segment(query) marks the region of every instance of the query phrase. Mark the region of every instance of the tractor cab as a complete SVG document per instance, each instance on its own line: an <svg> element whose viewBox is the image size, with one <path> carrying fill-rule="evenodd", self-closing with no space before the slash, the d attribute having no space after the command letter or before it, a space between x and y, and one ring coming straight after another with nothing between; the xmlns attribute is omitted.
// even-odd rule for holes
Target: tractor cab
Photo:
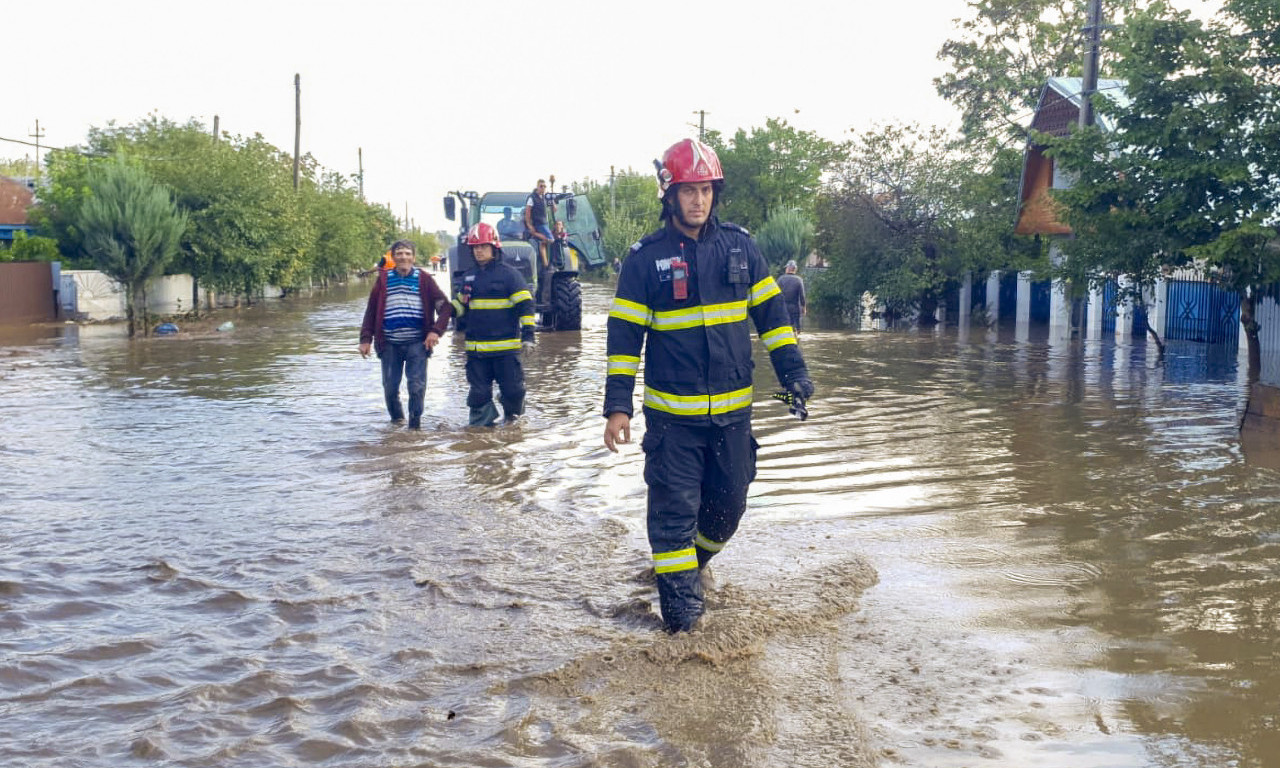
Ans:
<svg viewBox="0 0 1280 768"><path fill-rule="evenodd" d="M581 289L577 276L582 269L603 265L605 261L598 222L585 195L569 193L548 193L547 199L556 203L555 213L549 212L548 219L553 231L563 228L564 235L556 238L548 249L548 257L545 263L541 259L537 241L528 238L523 223L523 212L528 193L492 192L483 195L473 192L453 192L443 200L446 218L460 222L458 244L450 248L448 261L454 284L460 284L462 274L476 265L464 240L466 232L477 223L488 223L494 227L502 244L503 261L514 268L523 276L533 292L541 328L545 330L578 330L581 326Z"/></svg>

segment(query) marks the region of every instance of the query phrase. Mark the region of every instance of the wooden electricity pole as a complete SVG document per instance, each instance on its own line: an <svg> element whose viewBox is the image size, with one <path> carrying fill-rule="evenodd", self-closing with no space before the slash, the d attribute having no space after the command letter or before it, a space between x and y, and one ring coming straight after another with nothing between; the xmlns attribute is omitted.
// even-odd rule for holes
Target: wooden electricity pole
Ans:
<svg viewBox="0 0 1280 768"><path fill-rule="evenodd" d="M1090 0L1088 12L1088 23L1086 29L1086 42L1081 94L1082 101L1078 123L1079 127L1086 127L1094 124L1094 113L1092 99L1097 90L1101 21L1101 0Z"/></svg>
<svg viewBox="0 0 1280 768"><path fill-rule="evenodd" d="M703 141L705 133L705 115L707 114L705 110L697 110L693 113L699 115L699 121L698 128L699 130L698 137L699 142Z"/></svg>
<svg viewBox="0 0 1280 768"><path fill-rule="evenodd" d="M300 74L295 74L295 134L294 151L293 174L294 188L296 192L299 188L300 170L300 133L301 123L300 100Z"/></svg>
<svg viewBox="0 0 1280 768"><path fill-rule="evenodd" d="M35 158L36 162L35 176L35 180L37 187L39 186L40 176L41 156L40 149L40 139L46 134L41 131L38 118L35 122L35 132L28 135L35 138L35 142L36 154Z"/></svg>
<svg viewBox="0 0 1280 768"><path fill-rule="evenodd" d="M362 148L358 148L358 173L359 193L361 200L364 200L363 171Z"/></svg>
<svg viewBox="0 0 1280 768"><path fill-rule="evenodd" d="M216 144L219 140L219 133L220 135L219 126L219 116L215 114L213 120L213 138Z"/></svg>

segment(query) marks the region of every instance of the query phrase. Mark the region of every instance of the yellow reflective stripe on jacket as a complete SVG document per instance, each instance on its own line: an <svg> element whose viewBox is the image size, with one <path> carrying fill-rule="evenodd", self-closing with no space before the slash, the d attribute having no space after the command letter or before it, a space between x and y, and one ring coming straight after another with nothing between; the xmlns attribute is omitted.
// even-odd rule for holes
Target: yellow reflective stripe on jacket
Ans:
<svg viewBox="0 0 1280 768"><path fill-rule="evenodd" d="M697 415L720 414L748 407L752 402L752 390L750 386L725 393L690 395L678 395L664 392L645 386L644 405L653 409L677 415L693 416Z"/></svg>
<svg viewBox="0 0 1280 768"><path fill-rule="evenodd" d="M647 327L652 323L652 311L645 305L615 297L609 316Z"/></svg>
<svg viewBox="0 0 1280 768"><path fill-rule="evenodd" d="M655 572L659 574L697 569L697 556L694 548L690 548L664 553L654 553L653 557Z"/></svg>
<svg viewBox="0 0 1280 768"><path fill-rule="evenodd" d="M723 542L717 542L709 539L700 532L695 535L695 545L700 548L708 552L717 553L721 551L725 545Z"/></svg>
<svg viewBox="0 0 1280 768"><path fill-rule="evenodd" d="M778 285L772 276L767 276L752 287L749 297L749 302L751 307L757 306L763 303L772 297L781 293Z"/></svg>
<svg viewBox="0 0 1280 768"><path fill-rule="evenodd" d="M743 300L717 304L711 304L676 310L660 311L653 313L652 328L657 331L669 331L704 326L747 321L747 302Z"/></svg>
<svg viewBox="0 0 1280 768"><path fill-rule="evenodd" d="M767 350L771 352L779 348L788 344L796 344L797 340L792 326L781 326L763 334L761 338Z"/></svg>
<svg viewBox="0 0 1280 768"><path fill-rule="evenodd" d="M466 310L466 305L456 299L451 302L454 312L455 316L460 316L464 314Z"/></svg>
<svg viewBox="0 0 1280 768"><path fill-rule="evenodd" d="M491 299L471 298L470 305L472 309L481 310L485 310L506 309L515 306L514 302L509 298L501 299Z"/></svg>
<svg viewBox="0 0 1280 768"><path fill-rule="evenodd" d="M633 376L637 375L640 361L639 356L621 355L608 355L607 375L613 375L617 374Z"/></svg>
<svg viewBox="0 0 1280 768"><path fill-rule="evenodd" d="M521 341L519 338L507 339L491 341L478 341L466 340L465 347L467 351L486 352L513 350L519 350L521 347Z"/></svg>
<svg viewBox="0 0 1280 768"><path fill-rule="evenodd" d="M535 326L535 319L533 315L522 315L519 319L520 324L523 326Z"/></svg>
<svg viewBox="0 0 1280 768"><path fill-rule="evenodd" d="M523 301L532 301L533 299L530 291L526 289L522 289L512 294L509 298L512 306Z"/></svg>

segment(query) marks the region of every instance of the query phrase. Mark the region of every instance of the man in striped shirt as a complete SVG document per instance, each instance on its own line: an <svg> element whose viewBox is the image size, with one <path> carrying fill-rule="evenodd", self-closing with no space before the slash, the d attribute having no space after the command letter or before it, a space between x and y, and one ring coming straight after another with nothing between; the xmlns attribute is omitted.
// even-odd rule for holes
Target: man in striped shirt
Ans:
<svg viewBox="0 0 1280 768"><path fill-rule="evenodd" d="M419 429L424 405L427 359L447 327L453 310L448 298L429 274L415 266L416 247L410 240L400 240L393 245L391 251L396 268L380 273L371 291L362 325L359 349L362 356L367 357L372 345L381 361L383 390L387 409L392 422L403 422L405 415L399 395L402 378L407 378L409 398L408 409L408 428Z"/></svg>

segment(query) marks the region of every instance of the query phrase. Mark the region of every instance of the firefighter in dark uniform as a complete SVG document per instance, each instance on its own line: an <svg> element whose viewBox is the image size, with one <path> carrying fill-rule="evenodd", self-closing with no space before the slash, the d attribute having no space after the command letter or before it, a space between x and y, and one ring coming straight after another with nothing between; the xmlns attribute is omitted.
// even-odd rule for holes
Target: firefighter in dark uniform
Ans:
<svg viewBox="0 0 1280 768"><path fill-rule="evenodd" d="M521 348L531 348L534 342L534 308L532 296L522 276L513 268L502 262L501 243L493 226L482 222L473 226L465 237L477 266L466 272L453 301L454 315L465 326L466 372L469 388L467 401L470 411L469 426L493 426L499 415L493 401L493 383L497 381L505 422L513 422L524 412L525 388L520 356Z"/></svg>
<svg viewBox="0 0 1280 768"><path fill-rule="evenodd" d="M778 286L748 231L714 216L724 177L715 151L700 142L685 139L665 151L659 174L664 227L639 241L624 260L608 322L604 442L609 451L630 440L633 392L643 350L645 355L643 408L646 420L644 480L648 486L647 524L664 624L672 632L691 630L703 612L703 591L700 572L735 532L746 507L747 486L755 476L757 444L751 433L752 381L752 324L759 334L779 381L793 396L808 399L814 391Z"/></svg>

